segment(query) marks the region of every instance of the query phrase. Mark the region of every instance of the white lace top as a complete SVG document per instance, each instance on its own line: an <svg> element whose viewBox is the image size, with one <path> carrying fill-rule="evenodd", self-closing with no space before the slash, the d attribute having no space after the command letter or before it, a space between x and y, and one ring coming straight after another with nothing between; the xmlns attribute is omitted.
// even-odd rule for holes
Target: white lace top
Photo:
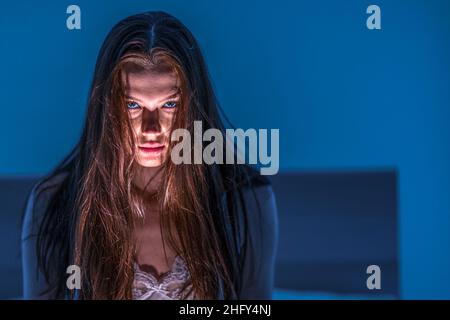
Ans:
<svg viewBox="0 0 450 320"><path fill-rule="evenodd" d="M137 263L134 264L134 270L133 299L138 300L182 300L185 293L189 291L189 295L185 298L188 300L194 299L191 283L186 287L186 291L181 291L184 285L189 279L190 275L184 260L181 256L176 256L174 262L170 271L163 275L159 281L154 275L148 272L141 270Z"/></svg>

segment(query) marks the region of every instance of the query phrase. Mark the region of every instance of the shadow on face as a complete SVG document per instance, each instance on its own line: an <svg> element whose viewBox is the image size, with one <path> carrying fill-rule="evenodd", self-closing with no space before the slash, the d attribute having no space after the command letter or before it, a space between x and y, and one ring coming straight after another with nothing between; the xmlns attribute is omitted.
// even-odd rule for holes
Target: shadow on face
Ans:
<svg viewBox="0 0 450 320"><path fill-rule="evenodd" d="M136 160L138 164L144 167L157 167L163 164L163 163L169 155L168 149L170 141L170 136L174 115L181 102L179 79L177 74L173 69L167 68L159 68L140 70L130 68L126 68L122 74L122 80L124 84L126 102L126 106L135 136Z"/></svg>

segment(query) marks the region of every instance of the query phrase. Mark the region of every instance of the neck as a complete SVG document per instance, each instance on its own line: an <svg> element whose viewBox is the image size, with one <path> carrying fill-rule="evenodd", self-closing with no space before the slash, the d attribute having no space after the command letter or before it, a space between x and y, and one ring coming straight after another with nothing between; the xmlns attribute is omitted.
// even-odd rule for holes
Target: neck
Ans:
<svg viewBox="0 0 450 320"><path fill-rule="evenodd" d="M132 182L134 188L136 193L142 200L143 208L145 213L144 216L137 219L139 227L149 223L153 223L157 224L159 220L159 209L157 193L161 185L164 169L161 167L147 167L137 166L135 175Z"/></svg>
<svg viewBox="0 0 450 320"><path fill-rule="evenodd" d="M157 192L162 182L163 175L164 169L161 167L145 167L138 165L134 168L136 169L136 173L133 179L134 186L138 188L141 192L146 193L152 194Z"/></svg>

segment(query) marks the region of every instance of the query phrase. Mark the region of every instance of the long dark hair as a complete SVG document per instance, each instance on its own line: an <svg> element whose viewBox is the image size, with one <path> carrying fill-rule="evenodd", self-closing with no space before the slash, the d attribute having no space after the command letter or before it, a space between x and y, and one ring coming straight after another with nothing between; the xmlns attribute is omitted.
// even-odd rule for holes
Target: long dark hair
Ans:
<svg viewBox="0 0 450 320"><path fill-rule="evenodd" d="M225 117L217 102L199 46L191 33L179 20L164 12L150 12L131 16L116 24L106 38L99 53L88 100L88 108L82 135L78 143L67 157L36 186L36 202L46 189L47 182L57 175L64 174L64 178L50 200L39 229L37 244L38 265L50 285L47 291L54 290L55 298L73 298L73 292L66 288L66 268L73 263L82 269L82 285L78 299L132 299L134 244L132 240L133 218L139 208L130 186L134 171L132 166L135 155L132 147L134 142L129 121L123 107L123 89L119 79L124 65L131 63L142 69L150 61L164 61L178 73L182 84L182 107L177 111L173 128L185 128L193 132L193 120L201 120L204 130L215 127L225 133ZM247 243L247 219L242 188L247 186L254 190L255 185L269 183L255 169L247 165L227 164L176 165L167 160L164 164L164 179L160 189L161 228L164 238L186 261L191 277L192 286L198 299L214 299L220 289L225 299L239 298L242 271ZM244 230L244 238L240 239L238 230Z"/></svg>

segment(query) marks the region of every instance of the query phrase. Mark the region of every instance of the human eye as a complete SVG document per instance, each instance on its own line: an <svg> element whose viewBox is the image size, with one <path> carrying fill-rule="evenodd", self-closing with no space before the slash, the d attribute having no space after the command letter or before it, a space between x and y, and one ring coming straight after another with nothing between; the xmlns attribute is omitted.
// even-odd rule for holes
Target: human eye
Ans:
<svg viewBox="0 0 450 320"><path fill-rule="evenodd" d="M127 104L127 108L133 110L140 109L140 105L136 102L132 101L129 101Z"/></svg>
<svg viewBox="0 0 450 320"><path fill-rule="evenodd" d="M164 102L163 108L171 109L176 108L178 103L176 102L178 101L169 101L165 103Z"/></svg>

